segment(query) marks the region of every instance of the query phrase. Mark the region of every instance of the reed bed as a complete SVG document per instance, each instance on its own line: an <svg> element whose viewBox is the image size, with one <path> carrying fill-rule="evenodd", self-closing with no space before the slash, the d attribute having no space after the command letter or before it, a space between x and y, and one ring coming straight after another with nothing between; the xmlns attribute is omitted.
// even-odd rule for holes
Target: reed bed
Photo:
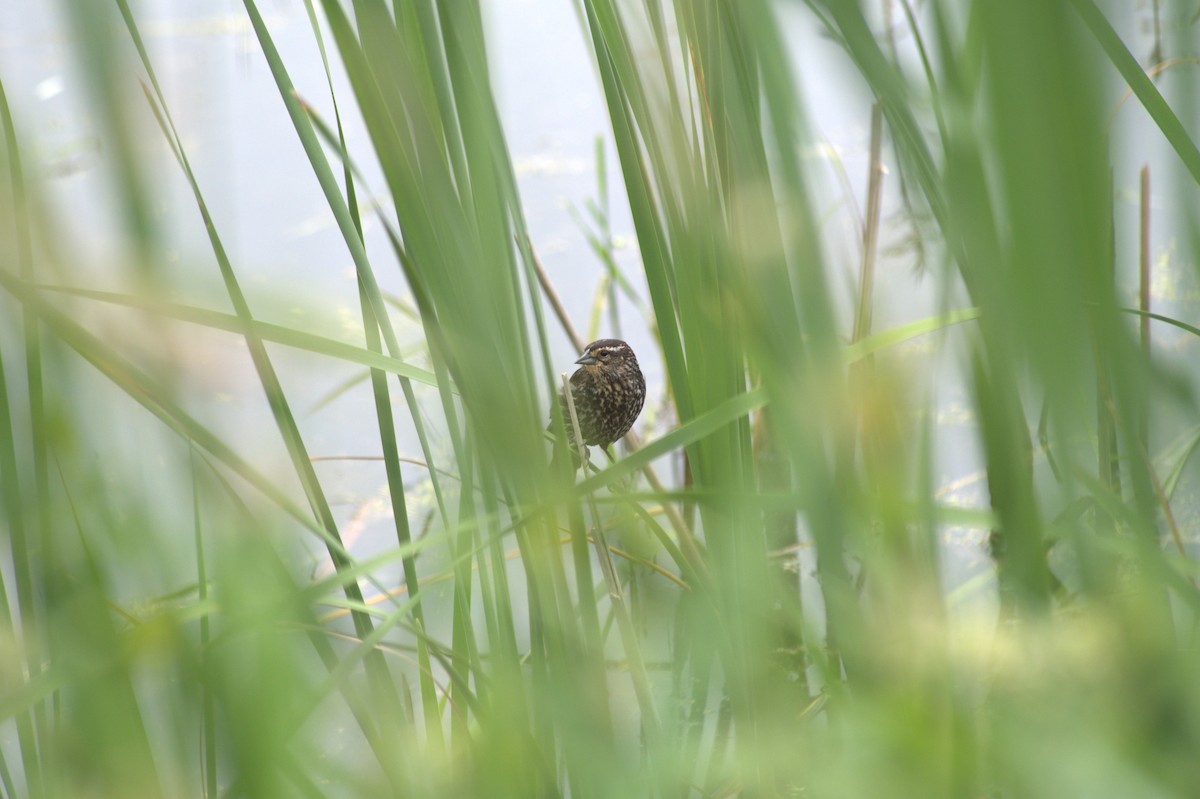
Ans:
<svg viewBox="0 0 1200 799"><path fill-rule="evenodd" d="M1 82L0 220L0 796L845 797L1183 796L1200 784L1200 659L1197 638L1195 318L1197 179L1191 10L1153 0L1150 56L1135 14L1096 0L806 0L578 0L574 5L612 125L599 145L597 203L580 213L602 278L592 319L571 318L528 226L490 75L489 3L304 0L331 94L304 98L258 2L243 0L245 21L354 270L358 335L277 319L297 286L266 292L232 253L154 60L137 3L64 0L60 6L103 140L117 268L75 251ZM664 376L646 416L610 462L598 454L574 482L548 468L562 342L618 326L654 345L638 355ZM836 166L809 156L820 139L785 20L817 24L842 55L827 68L864 89L867 173L843 178L865 188L850 242L835 242ZM378 443L362 471L378 484L387 531L359 541L336 468L312 442L329 440L307 411L313 399L352 404ZM147 108L208 249L187 263L206 270L207 300L176 293L152 157L132 118ZM189 388L200 342L215 339L241 379L239 400L216 412ZM639 270L616 257L609 207L628 204ZM882 271L907 263L920 314L883 289ZM316 389L305 384L309 363L336 364L342 377ZM1151 228L1155 203L1174 209L1166 229ZM605 152L622 178L608 185Z"/></svg>

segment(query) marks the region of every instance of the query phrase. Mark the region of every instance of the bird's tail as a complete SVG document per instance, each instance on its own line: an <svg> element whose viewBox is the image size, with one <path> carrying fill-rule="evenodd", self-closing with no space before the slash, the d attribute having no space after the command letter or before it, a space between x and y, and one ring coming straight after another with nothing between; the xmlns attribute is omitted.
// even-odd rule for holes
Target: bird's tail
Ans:
<svg viewBox="0 0 1200 799"><path fill-rule="evenodd" d="M555 441L550 467L552 473L559 474L567 474L573 477L582 464L580 456L576 448L572 446L566 441L559 439Z"/></svg>

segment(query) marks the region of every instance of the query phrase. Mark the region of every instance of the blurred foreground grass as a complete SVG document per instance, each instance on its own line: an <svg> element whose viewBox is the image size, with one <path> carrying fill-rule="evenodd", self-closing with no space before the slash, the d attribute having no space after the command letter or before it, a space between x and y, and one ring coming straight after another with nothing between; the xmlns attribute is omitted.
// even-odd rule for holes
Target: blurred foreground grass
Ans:
<svg viewBox="0 0 1200 799"><path fill-rule="evenodd" d="M479 4L326 0L308 8L314 35L352 89L314 108L301 101L254 0L243 0L248 21L355 268L363 337L349 343L257 317L215 223L141 36L137 7L81 0L63 3L113 176L112 210L129 267L96 290L94 268L59 240L63 226L7 100L0 96L4 130L0 289L0 796L847 796L1189 796L1200 782L1194 450L1198 433L1189 320L1159 315L1153 328L1186 337L1177 349L1152 348L1126 234L1148 235L1146 208L1114 202L1115 171L1130 158L1110 138L1108 113L1127 85L1173 154L1166 184L1180 213L1183 270L1193 265L1199 167L1191 106L1170 104L1130 52L1115 9L1084 0L875 4L584 0L577 7L606 103L645 276L618 274L602 212L593 244L613 291L641 292L667 380L670 425L645 426L645 441L569 486L546 469L545 400L559 383L548 343L564 334L546 301L489 80L486 31ZM847 303L820 216L833 203L801 154L813 143L781 18L799 13L823 26L877 102L853 300ZM394 541L364 552L342 538L358 520L341 518L296 409L295 375L276 365L288 349L342 362L370 381L370 395L347 394L377 431ZM167 265L148 162L129 118L146 102L194 199L226 301L218 310L164 301ZM260 386L290 469L266 470L233 418L215 419L187 392L189 326L238 338L237 360ZM872 321L897 302L874 291L882 216L905 215L937 314L879 331ZM977 452L981 503L963 508L944 499L945 443ZM946 564L951 533L986 530L990 566L966 581ZM939 419L939 381L965 385L969 435L947 436ZM1179 56L1194 56L1186 10L1156 3ZM388 203L369 206L357 163L377 162ZM360 114L371 148L348 152L341 110ZM377 275L401 270L412 304L398 311ZM96 306L128 318L130 334L96 328ZM900 357L898 346L924 334L938 358ZM390 258L370 258L364 232L385 239ZM903 183L898 208L883 206L883 182ZM305 564L309 543L330 568Z"/></svg>

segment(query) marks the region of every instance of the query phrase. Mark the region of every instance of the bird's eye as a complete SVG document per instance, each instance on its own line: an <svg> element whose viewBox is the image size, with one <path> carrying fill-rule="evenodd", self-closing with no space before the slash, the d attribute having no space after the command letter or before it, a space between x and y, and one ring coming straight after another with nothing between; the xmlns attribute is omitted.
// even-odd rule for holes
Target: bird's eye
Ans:
<svg viewBox="0 0 1200 799"><path fill-rule="evenodd" d="M602 358L606 358L609 356L609 352L606 350L602 350L597 353L597 357Z"/></svg>

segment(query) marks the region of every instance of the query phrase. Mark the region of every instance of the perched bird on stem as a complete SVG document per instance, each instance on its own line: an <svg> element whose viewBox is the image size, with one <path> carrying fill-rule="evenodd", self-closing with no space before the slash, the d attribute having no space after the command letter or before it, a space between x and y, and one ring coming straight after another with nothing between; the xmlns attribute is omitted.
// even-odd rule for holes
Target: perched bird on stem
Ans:
<svg viewBox="0 0 1200 799"><path fill-rule="evenodd" d="M642 410L646 391L644 378L634 353L626 342L616 339L601 339L586 345L582 356L576 362L581 367L573 373L569 381L580 433L585 445L598 445L605 449L628 432ZM581 464L565 392L560 392L560 402L567 433L567 448L570 453L574 472ZM561 444L556 446L552 468L561 463Z"/></svg>

